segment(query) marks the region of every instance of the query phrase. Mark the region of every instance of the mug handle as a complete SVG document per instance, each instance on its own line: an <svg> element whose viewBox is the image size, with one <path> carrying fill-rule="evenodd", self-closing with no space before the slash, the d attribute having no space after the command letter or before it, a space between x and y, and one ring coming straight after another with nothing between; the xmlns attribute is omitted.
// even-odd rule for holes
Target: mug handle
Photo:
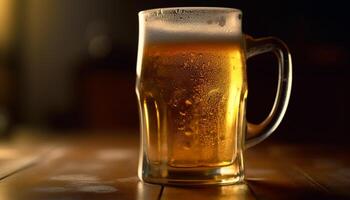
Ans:
<svg viewBox="0 0 350 200"><path fill-rule="evenodd" d="M259 143L271 135L281 122L285 114L288 104L290 98L292 82L292 65L291 56L288 48L285 43L278 39L273 37L268 37L256 39L252 38L251 36L245 35L246 58L248 59L256 55L257 55L269 52L273 52L276 56L278 60L278 84L275 98L274 103L270 112L266 119L259 124L255 124L247 122L247 133L246 138L245 148L249 148Z"/></svg>

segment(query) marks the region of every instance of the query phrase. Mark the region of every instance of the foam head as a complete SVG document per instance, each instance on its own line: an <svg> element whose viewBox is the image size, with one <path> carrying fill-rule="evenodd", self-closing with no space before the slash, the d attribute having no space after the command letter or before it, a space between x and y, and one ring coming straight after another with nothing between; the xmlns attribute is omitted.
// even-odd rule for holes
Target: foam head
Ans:
<svg viewBox="0 0 350 200"><path fill-rule="evenodd" d="M193 7L184 7L180 8L167 8L147 10L139 12L139 20L140 42L148 43L169 42L204 41L231 41L241 37L241 24L242 12L236 9L226 8Z"/></svg>

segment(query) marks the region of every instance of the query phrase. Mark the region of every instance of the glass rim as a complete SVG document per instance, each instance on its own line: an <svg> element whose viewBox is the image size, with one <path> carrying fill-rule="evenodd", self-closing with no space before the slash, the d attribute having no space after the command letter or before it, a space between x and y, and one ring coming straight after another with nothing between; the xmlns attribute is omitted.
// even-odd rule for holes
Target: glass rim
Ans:
<svg viewBox="0 0 350 200"><path fill-rule="evenodd" d="M182 10L202 11L224 11L233 12L237 12L241 14L242 14L242 11L240 9L225 7L166 7L162 8L158 8L150 9L143 10L138 12L138 15L143 15L156 12L160 10L165 11L175 11L179 9Z"/></svg>

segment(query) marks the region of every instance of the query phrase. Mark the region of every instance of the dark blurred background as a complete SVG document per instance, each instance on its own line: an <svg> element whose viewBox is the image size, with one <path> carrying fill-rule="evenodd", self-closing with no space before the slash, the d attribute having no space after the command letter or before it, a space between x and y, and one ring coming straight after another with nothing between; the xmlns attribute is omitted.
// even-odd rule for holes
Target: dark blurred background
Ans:
<svg viewBox="0 0 350 200"><path fill-rule="evenodd" d="M63 0L44 1L40 0L0 0L0 134L10 134L18 127L32 127L55 130L108 130L117 134L119 129L133 129L138 134L138 116L136 96L134 90L138 33L138 11L157 7L202 6L231 7L243 10L243 31L255 37L276 36L285 41L289 47L293 58L293 87L290 105L284 120L278 130L272 137L291 142L346 142L350 135L346 125L349 121L350 104L349 38L348 5L339 1L316 2L280 1L276 2L258 1L203 1L188 0L177 1ZM277 63L272 55L266 54L249 60L248 65L249 92L248 109L248 119L257 123L267 115L272 103L276 86Z"/></svg>

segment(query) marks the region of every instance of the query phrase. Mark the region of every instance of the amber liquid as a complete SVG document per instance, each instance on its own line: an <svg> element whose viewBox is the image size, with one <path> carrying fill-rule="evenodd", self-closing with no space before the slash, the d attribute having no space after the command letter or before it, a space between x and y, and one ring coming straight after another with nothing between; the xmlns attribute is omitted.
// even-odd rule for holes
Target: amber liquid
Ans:
<svg viewBox="0 0 350 200"><path fill-rule="evenodd" d="M231 164L236 159L239 144L242 140L242 131L244 103L246 92L246 84L244 60L240 46L234 43L196 43L188 44L165 43L161 44L148 44L144 48L141 70L137 86L139 99L145 150L148 162L155 165L160 164L166 164L171 167L179 168L190 167L217 167Z"/></svg>

